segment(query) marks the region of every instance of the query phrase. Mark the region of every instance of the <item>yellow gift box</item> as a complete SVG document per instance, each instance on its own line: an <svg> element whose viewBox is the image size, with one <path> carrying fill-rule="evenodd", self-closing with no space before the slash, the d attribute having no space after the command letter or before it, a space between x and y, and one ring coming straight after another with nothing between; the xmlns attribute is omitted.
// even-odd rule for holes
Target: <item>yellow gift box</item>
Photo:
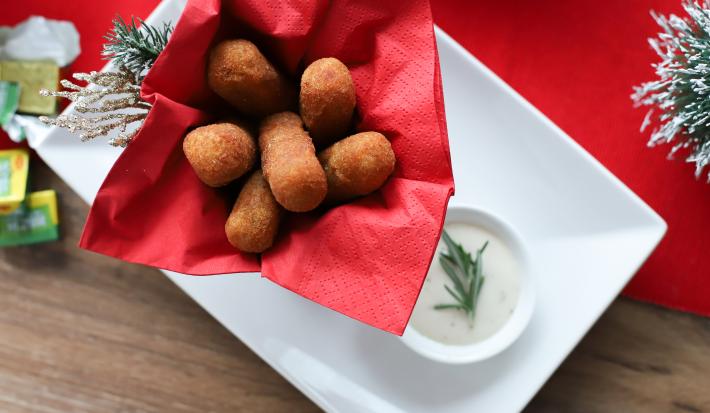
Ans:
<svg viewBox="0 0 710 413"><path fill-rule="evenodd" d="M9 150L0 150L0 214L6 214L11 212L18 208L25 199L27 188L29 168L29 155L27 151L22 149L13 149Z"/></svg>
<svg viewBox="0 0 710 413"><path fill-rule="evenodd" d="M18 109L19 112L39 115L52 115L56 112L57 104L56 98L42 96L38 93L42 89L56 90L59 80L59 67L52 61L20 61L6 60L0 62L0 80L15 82L19 84L21 93Z"/></svg>

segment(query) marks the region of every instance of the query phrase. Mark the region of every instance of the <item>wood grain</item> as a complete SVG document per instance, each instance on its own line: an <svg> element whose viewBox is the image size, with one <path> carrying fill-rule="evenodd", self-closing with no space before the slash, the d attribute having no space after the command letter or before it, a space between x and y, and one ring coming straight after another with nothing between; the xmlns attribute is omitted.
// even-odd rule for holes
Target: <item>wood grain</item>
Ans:
<svg viewBox="0 0 710 413"><path fill-rule="evenodd" d="M528 407L529 412L710 412L710 319L672 311L626 299L618 299L601 318L549 381Z"/></svg>
<svg viewBox="0 0 710 413"><path fill-rule="evenodd" d="M60 242L0 250L0 412L40 412L55 413L78 412L309 412L319 409L223 328L157 270L121 262L77 249L76 245L88 207L40 161L32 161L34 189L55 188L59 193L63 236ZM617 411L710 412L710 320L621 299L614 304L526 409L531 412L602 412Z"/></svg>
<svg viewBox="0 0 710 413"><path fill-rule="evenodd" d="M39 412L56 413L79 412L280 412L306 412L319 411L314 405L221 326L157 270L125 263L76 248L88 207L41 162L32 160L33 184L35 189L55 188L60 196L61 242L0 250L0 412Z"/></svg>

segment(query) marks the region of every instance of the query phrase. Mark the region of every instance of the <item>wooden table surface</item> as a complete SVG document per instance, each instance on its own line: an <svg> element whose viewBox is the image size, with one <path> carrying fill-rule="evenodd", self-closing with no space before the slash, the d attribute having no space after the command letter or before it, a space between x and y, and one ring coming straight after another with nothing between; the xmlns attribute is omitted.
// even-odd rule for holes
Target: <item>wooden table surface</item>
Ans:
<svg viewBox="0 0 710 413"><path fill-rule="evenodd" d="M40 161L33 161L33 189L55 188L60 196L61 242L0 250L0 412L237 412L318 412L318 408L237 340L157 270L125 263L80 250L76 246L88 207ZM616 301L526 409L532 412L710 412L710 320L627 300Z"/></svg>

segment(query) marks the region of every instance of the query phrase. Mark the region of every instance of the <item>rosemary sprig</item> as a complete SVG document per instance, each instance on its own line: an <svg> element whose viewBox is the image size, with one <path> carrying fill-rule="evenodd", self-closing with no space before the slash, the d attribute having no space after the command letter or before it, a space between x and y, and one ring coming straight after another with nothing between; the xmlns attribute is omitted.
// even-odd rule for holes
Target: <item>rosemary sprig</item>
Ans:
<svg viewBox="0 0 710 413"><path fill-rule="evenodd" d="M167 44L173 29L171 23L164 23L162 28L153 27L139 18L132 17L129 25L121 17L117 16L113 21L113 29L104 37L107 41L102 52L105 59L111 60L119 67L124 67L131 71L139 80L143 78Z"/></svg>
<svg viewBox="0 0 710 413"><path fill-rule="evenodd" d="M444 229L442 238L447 248L447 253L441 252L438 260L445 272L453 283L453 289L447 285L444 286L447 291L454 299L456 303L440 304L433 307L437 310L452 309L463 310L472 322L474 319L480 293L485 280L482 270L483 264L482 259L482 255L488 244L487 240L481 248L477 250L475 259L473 259L470 253L463 248L461 244L456 243Z"/></svg>

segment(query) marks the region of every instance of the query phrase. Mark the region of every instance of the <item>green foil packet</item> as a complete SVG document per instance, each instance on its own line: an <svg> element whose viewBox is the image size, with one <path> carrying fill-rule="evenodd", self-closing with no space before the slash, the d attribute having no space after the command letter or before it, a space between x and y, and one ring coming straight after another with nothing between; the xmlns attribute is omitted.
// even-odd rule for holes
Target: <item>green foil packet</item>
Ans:
<svg viewBox="0 0 710 413"><path fill-rule="evenodd" d="M59 224L56 193L52 189L30 193L26 198L26 202L10 213L5 215L0 215L0 247L32 244L57 240L59 236Z"/></svg>
<svg viewBox="0 0 710 413"><path fill-rule="evenodd" d="M4 127L9 124L12 118L17 111L20 98L20 88L19 84L14 82L0 81L0 126Z"/></svg>

